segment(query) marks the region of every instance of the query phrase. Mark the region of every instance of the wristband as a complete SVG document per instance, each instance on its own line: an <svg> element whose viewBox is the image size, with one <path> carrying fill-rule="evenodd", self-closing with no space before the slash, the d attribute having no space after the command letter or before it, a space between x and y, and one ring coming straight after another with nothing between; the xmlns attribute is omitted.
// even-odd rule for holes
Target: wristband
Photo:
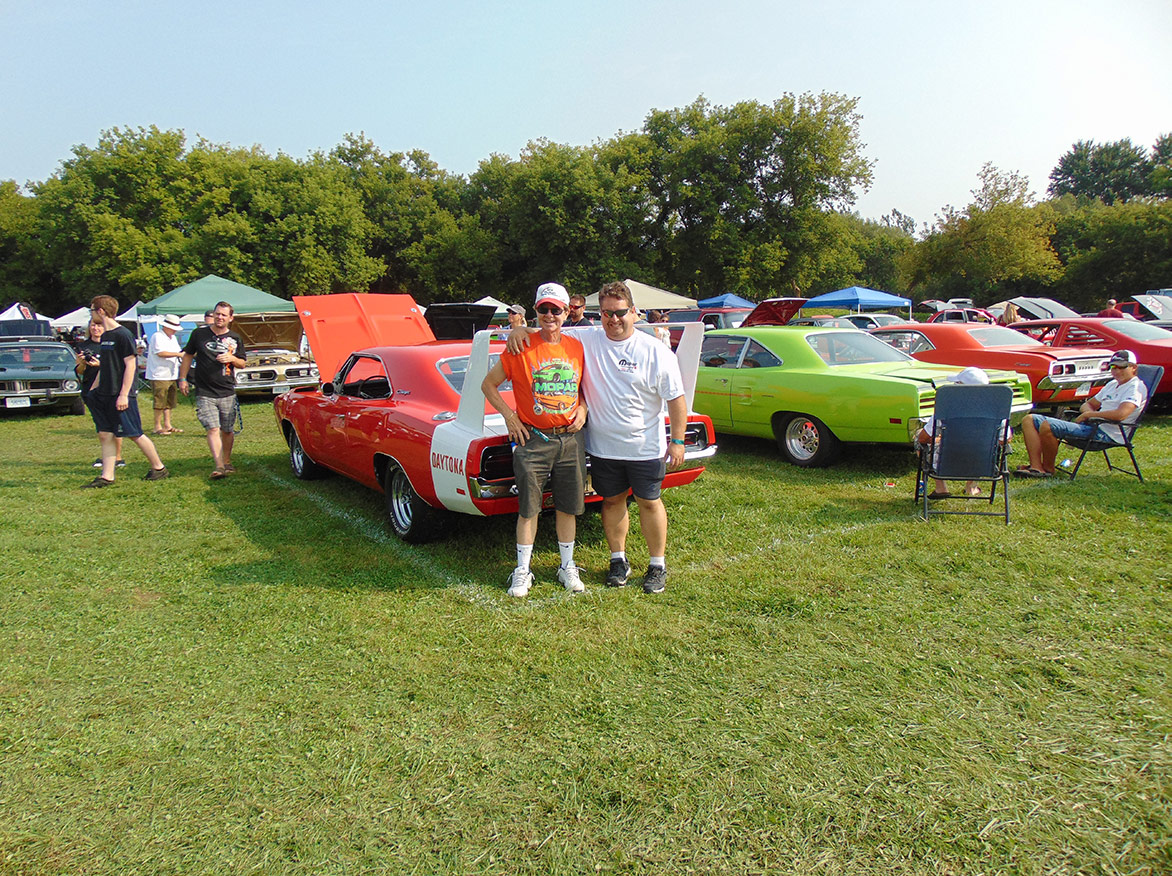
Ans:
<svg viewBox="0 0 1172 876"><path fill-rule="evenodd" d="M676 445L685 446L686 444L685 440L681 439L670 439L670 443Z"/></svg>

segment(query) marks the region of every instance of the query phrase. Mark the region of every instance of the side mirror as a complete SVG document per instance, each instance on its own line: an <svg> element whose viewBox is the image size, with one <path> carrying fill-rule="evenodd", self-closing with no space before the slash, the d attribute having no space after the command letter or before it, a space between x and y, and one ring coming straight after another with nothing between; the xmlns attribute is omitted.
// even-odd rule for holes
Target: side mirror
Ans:
<svg viewBox="0 0 1172 876"><path fill-rule="evenodd" d="M322 384L321 392L325 395L329 395L331 396L336 395L336 390L335 386L333 382L327 382Z"/></svg>

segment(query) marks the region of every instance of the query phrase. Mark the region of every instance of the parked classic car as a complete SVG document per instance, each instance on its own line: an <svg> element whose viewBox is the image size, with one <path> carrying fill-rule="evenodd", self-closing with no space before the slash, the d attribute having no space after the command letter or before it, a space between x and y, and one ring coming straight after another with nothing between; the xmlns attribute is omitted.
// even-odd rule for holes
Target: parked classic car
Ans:
<svg viewBox="0 0 1172 876"><path fill-rule="evenodd" d="M1172 290L1152 290L1147 293L1134 295L1133 300L1117 302L1116 307L1127 316L1144 321L1167 321L1172 319Z"/></svg>
<svg viewBox="0 0 1172 876"><path fill-rule="evenodd" d="M691 308L669 311L667 317L668 323L699 322L710 328L733 328L738 327L753 308L745 307L719 307L715 308Z"/></svg>
<svg viewBox="0 0 1172 876"><path fill-rule="evenodd" d="M856 328L869 331L880 327L909 324L907 319L893 314L883 313L868 314L864 313L851 313L842 317Z"/></svg>
<svg viewBox="0 0 1172 876"><path fill-rule="evenodd" d="M716 431L775 440L787 461L804 468L830 465L839 456L842 442L866 442L910 445L919 426L932 414L937 386L962 369L918 362L865 331L840 329L762 326L710 332L704 337L694 405L697 411L709 415ZM1015 421L1031 408L1029 379L1010 371L989 371L990 381L1013 386Z"/></svg>
<svg viewBox="0 0 1172 876"><path fill-rule="evenodd" d="M231 328L240 334L245 343L247 365L236 370L236 390L239 395L273 396L299 386L316 386L319 381L318 369L303 345L303 329L296 313L258 313L236 315Z"/></svg>
<svg viewBox="0 0 1172 876"><path fill-rule="evenodd" d="M971 323L925 323L886 327L872 330L873 335L920 361L952 365L1011 370L1028 375L1033 389L1032 399L1035 406L1055 406L1059 404L1079 403L1092 395L1111 378L1107 364L1109 353L1044 345L1009 328Z"/></svg>
<svg viewBox="0 0 1172 876"><path fill-rule="evenodd" d="M931 323L952 322L964 322L994 324L997 317L989 311L979 308L967 307L965 308L951 308L939 311L931 316L927 322Z"/></svg>
<svg viewBox="0 0 1172 876"><path fill-rule="evenodd" d="M1018 311L1020 320L1077 318L1080 314L1060 302L1050 298L1020 296L996 303L989 308L990 312L999 315L1003 312L1007 304L1013 303Z"/></svg>
<svg viewBox="0 0 1172 876"><path fill-rule="evenodd" d="M293 474L306 481L334 471L384 493L392 531L408 542L426 541L440 534L448 511L480 516L518 512L511 457L512 451L504 420L485 400L480 383L503 348L487 331L477 331L474 340L439 341L410 295L346 295L293 297L320 369L333 377L319 387L296 388L273 399L277 422L288 444ZM716 450L711 424L706 416L690 413L686 434L685 468L667 473L665 488L693 483ZM694 389L696 367L703 330L698 324L685 326L679 354L689 397ZM602 501L588 486L587 503ZM504 383L501 394L511 402L511 388Z"/></svg>
<svg viewBox="0 0 1172 876"><path fill-rule="evenodd" d="M1162 365L1165 370L1154 401L1162 407L1172 404L1172 331L1146 322L1128 318L1076 318L1078 319L1032 320L1014 323L1011 328L1050 346L1056 346L1110 350L1128 349L1135 353L1142 364Z"/></svg>
<svg viewBox="0 0 1172 876"><path fill-rule="evenodd" d="M0 406L7 410L50 409L77 414L84 414L84 406L80 396L80 382L74 370L76 361L74 351L68 344L40 335L25 337L0 333Z"/></svg>

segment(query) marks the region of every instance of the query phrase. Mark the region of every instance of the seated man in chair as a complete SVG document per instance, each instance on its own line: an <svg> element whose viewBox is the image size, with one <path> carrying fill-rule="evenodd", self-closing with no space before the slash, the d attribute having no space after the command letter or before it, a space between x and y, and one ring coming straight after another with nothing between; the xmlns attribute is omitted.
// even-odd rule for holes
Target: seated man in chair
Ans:
<svg viewBox="0 0 1172 876"><path fill-rule="evenodd" d="M1017 476L1042 478L1053 475L1059 439L1066 438L1093 439L1108 442L1123 443L1123 437L1118 424L1130 424L1140 415L1147 400L1147 390L1137 376L1138 360L1134 352L1120 349L1114 353L1109 361L1112 378L1095 396L1084 402L1076 419L1069 421L1034 414L1025 416L1021 424L1022 434L1029 457L1029 464L1020 467L1013 473ZM1091 420L1107 422L1087 422Z"/></svg>

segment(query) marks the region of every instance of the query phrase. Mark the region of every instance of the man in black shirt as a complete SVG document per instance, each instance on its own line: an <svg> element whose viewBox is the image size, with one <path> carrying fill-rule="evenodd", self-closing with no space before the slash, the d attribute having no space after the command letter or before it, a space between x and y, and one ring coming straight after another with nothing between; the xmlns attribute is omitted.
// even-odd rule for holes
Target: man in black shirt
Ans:
<svg viewBox="0 0 1172 876"><path fill-rule="evenodd" d="M145 480L160 480L170 476L152 442L143 433L136 395L137 361L135 342L129 331L117 324L118 301L112 297L103 295L91 300L92 318L102 322L105 330L101 336L97 383L92 388L90 409L98 432L101 445L102 474L85 486L90 488L105 487L113 484L117 457L117 437L131 438L152 464Z"/></svg>
<svg viewBox="0 0 1172 876"><path fill-rule="evenodd" d="M237 408L235 369L247 365L242 337L229 329L235 313L230 303L221 301L213 308L213 324L196 328L188 339L180 367L178 389L186 395L191 391L187 378L193 362L197 417L207 431L207 441L214 463L211 479L220 479L236 471L231 461Z"/></svg>
<svg viewBox="0 0 1172 876"><path fill-rule="evenodd" d="M569 310L568 315L563 327L577 327L588 326L593 324L591 320L585 316L585 310L586 300L585 296L576 293L569 297Z"/></svg>

